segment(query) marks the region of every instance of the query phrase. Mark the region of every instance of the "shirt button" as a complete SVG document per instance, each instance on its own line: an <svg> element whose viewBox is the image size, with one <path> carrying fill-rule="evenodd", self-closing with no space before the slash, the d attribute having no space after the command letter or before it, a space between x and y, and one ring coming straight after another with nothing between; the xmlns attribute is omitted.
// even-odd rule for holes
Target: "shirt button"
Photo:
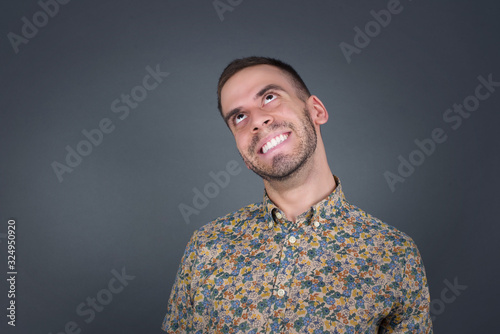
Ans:
<svg viewBox="0 0 500 334"><path fill-rule="evenodd" d="M313 227L317 227L315 228L319 227L320 223L318 221L314 221L313 225L315 226Z"/></svg>
<svg viewBox="0 0 500 334"><path fill-rule="evenodd" d="M290 236L288 240L289 240L289 242L293 244L294 243L296 242L296 237L292 236Z"/></svg>
<svg viewBox="0 0 500 334"><path fill-rule="evenodd" d="M285 291L283 289L279 289L278 292L278 296L283 297L285 295Z"/></svg>
<svg viewBox="0 0 500 334"><path fill-rule="evenodd" d="M274 222L269 222L268 225L269 228L272 228L274 224L272 223Z"/></svg>
<svg viewBox="0 0 500 334"><path fill-rule="evenodd" d="M280 219L282 218L282 214L279 212L277 212L276 215L277 218Z"/></svg>

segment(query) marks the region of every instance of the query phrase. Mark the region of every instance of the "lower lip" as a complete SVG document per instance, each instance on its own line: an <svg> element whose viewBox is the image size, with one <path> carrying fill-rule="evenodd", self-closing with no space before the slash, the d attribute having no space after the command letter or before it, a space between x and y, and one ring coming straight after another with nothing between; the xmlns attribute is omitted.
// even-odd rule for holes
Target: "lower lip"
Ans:
<svg viewBox="0 0 500 334"><path fill-rule="evenodd" d="M262 147L259 151L260 154L265 155L273 151L278 148L283 144L286 143L289 138L290 138L291 132L289 132L284 134L287 134L287 138L282 142L276 146L269 150L265 153L262 152Z"/></svg>

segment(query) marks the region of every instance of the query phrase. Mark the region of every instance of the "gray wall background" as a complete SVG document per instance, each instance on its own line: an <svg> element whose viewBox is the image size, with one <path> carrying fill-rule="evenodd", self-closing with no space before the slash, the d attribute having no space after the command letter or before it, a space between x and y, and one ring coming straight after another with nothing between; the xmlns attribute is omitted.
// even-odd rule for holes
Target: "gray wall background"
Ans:
<svg viewBox="0 0 500 334"><path fill-rule="evenodd" d="M251 55L274 56L291 63L330 112L330 120L322 129L332 170L341 180L348 200L377 217L409 234L418 244L427 270L436 333L493 333L497 327L499 234L498 217L499 124L500 86L454 129L442 118L447 109L473 95L480 75L500 82L500 5L494 1L457 1L403 0L387 25L347 61L339 46L342 42L354 45L355 27L363 28L374 19L370 11L386 9L389 1L307 1L219 0L230 8L219 17L212 1L112 1L73 1L61 5L53 17L37 13L43 10L38 1L3 1L0 12L2 32L1 52L0 189L1 226L0 231L0 299L2 333L61 333L73 321L83 333L158 333L180 258L193 231L214 218L263 199L263 185L259 178L244 167L232 139L216 108L216 81L224 66L234 58ZM383 174L387 171L397 173L399 155L407 159L418 148L414 141L429 138L433 129L442 128L447 138L392 192ZM236 160L242 170L187 223L178 209L181 203L193 206L194 188L201 190L213 180L208 173L223 171L229 161ZM114 127L70 173L63 173L61 183L52 167L54 161L65 164L67 144L75 150L79 142L106 117ZM16 327L7 326L7 220L16 219L16 307ZM124 112L114 113L110 105L123 94L140 93L147 66L171 73L123 119ZM37 33L13 48L8 33L23 36L24 17L33 24L34 16L40 26ZM91 321L76 311L81 302L88 313L88 297L107 302ZM108 293L114 270L134 276L120 292ZM453 292L447 285L463 286Z"/></svg>

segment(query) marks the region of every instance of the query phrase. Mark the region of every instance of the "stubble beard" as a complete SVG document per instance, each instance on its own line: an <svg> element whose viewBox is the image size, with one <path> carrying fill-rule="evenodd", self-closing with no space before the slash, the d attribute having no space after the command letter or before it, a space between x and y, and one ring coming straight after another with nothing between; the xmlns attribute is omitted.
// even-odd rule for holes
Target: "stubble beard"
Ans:
<svg viewBox="0 0 500 334"><path fill-rule="evenodd" d="M317 143L317 134L308 109L306 108L303 115L301 132L297 131L296 126L289 122L275 123L271 123L269 131L273 131L280 128L289 128L296 134L299 140L299 147L291 154L287 154L281 153L277 154L273 157L271 166L264 166L256 162L252 162L247 157L256 157L256 146L260 139L256 135L253 139L246 156L240 153L243 160L251 170L265 180L270 181L284 181L290 178L300 170L312 156L316 149Z"/></svg>

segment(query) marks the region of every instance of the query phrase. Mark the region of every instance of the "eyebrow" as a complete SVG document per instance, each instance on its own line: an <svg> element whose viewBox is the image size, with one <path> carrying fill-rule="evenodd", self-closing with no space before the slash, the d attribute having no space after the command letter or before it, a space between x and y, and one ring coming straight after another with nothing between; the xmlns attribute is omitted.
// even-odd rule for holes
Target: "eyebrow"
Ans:
<svg viewBox="0 0 500 334"><path fill-rule="evenodd" d="M286 92L285 89L278 85L274 84L269 84L256 93L256 94L253 99L255 100L261 97L266 94L269 90L277 90L281 91ZM224 121L228 124L229 119L233 117L236 114L240 113L242 109L242 107L238 107L233 109L225 116L224 117Z"/></svg>

